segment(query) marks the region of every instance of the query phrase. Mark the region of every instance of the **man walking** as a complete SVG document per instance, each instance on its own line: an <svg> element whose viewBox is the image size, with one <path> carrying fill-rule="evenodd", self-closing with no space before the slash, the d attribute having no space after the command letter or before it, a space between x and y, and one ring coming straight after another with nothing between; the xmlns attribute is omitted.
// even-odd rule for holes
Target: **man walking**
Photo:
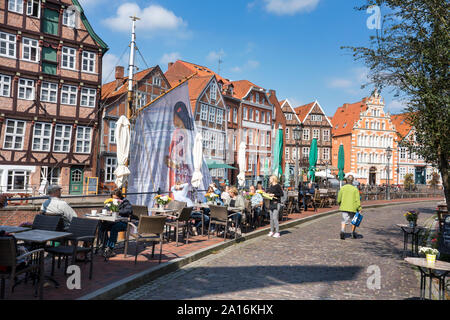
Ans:
<svg viewBox="0 0 450 320"><path fill-rule="evenodd" d="M360 196L358 189L353 185L354 177L350 175L347 178L347 184L341 188L339 192L337 201L340 206L339 210L342 212L342 220L340 236L341 240L345 240L345 231L346 225L350 224L356 212L361 212L362 208L361 209ZM352 225L352 235L353 239L357 238L356 230L356 226Z"/></svg>

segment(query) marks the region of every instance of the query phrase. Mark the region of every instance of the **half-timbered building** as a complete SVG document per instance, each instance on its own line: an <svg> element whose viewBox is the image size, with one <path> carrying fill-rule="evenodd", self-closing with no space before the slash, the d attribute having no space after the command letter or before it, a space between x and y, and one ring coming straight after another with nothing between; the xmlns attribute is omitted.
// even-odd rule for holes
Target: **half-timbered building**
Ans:
<svg viewBox="0 0 450 320"><path fill-rule="evenodd" d="M95 177L96 132L99 120L98 111L102 74L102 57L108 49L106 45L93 30L77 0L0 0L0 186L2 191L11 193L20 192L35 193L42 192L45 180L63 186L63 192L78 194L82 193L84 179L90 176Z"/></svg>

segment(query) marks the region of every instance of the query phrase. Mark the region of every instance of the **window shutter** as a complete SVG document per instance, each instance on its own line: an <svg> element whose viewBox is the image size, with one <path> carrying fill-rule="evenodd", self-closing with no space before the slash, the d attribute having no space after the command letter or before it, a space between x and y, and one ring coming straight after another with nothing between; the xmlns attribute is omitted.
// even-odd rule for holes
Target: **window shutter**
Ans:
<svg viewBox="0 0 450 320"><path fill-rule="evenodd" d="M43 26L43 30L41 30L45 33L54 35L58 35L59 17L59 12L54 10L49 9L44 9Z"/></svg>

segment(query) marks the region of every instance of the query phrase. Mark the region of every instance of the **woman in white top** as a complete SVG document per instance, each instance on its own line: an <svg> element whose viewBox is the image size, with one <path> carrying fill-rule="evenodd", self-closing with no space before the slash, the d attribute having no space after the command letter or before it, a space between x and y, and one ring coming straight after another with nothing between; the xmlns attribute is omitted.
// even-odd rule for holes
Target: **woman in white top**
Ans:
<svg viewBox="0 0 450 320"><path fill-rule="evenodd" d="M173 193L174 200L187 203L187 207L193 207L193 203L191 199L187 196L189 191L189 184L187 183L183 183L179 181L171 188L171 192Z"/></svg>

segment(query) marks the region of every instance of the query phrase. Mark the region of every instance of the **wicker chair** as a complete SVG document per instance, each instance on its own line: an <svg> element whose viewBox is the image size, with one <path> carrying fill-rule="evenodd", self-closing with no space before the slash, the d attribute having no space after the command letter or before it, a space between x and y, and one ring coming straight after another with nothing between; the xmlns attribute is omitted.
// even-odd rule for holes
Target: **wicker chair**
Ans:
<svg viewBox="0 0 450 320"><path fill-rule="evenodd" d="M220 225L225 227L224 234L224 241L226 240L226 236L229 230L228 231L228 227L230 222L230 217L231 217L237 214L236 213L229 215L228 212L227 207L214 205L209 205L210 211L210 222L208 230L208 240L210 237L210 229L212 224L216 225L216 237L218 234L218 230L217 225Z"/></svg>
<svg viewBox="0 0 450 320"><path fill-rule="evenodd" d="M51 231L62 231L64 228L63 220L61 216L38 215L37 215L35 217L32 225L32 229L35 229Z"/></svg>
<svg viewBox="0 0 450 320"><path fill-rule="evenodd" d="M162 216L140 216L139 222L138 226L137 226L131 222L128 223L127 231L127 235L125 248L128 249L129 238L132 237L136 240L135 263L136 265L137 261L138 251L138 246L140 241L151 241L153 246L152 251L152 257L154 257L155 243L160 242L160 252L159 263L161 263L162 252L162 248L164 240L163 236L164 232L164 228L166 221L166 217ZM136 228L138 232L133 232L130 228ZM127 255L127 251L125 251L124 256L126 259Z"/></svg>
<svg viewBox="0 0 450 320"><path fill-rule="evenodd" d="M65 259L65 274L68 266L68 257L72 256L72 264L75 264L78 252L87 254L90 253L90 266L89 279L92 279L94 255L94 247L95 237L99 224L98 220L76 218L75 216L72 220L67 232L72 234L71 236L64 238L65 244L57 247L50 247L45 249L48 253L52 255L52 271L51 273L53 276L54 272L55 256L61 257L62 255ZM78 246L78 242L83 242L83 246ZM67 245L69 240L72 245Z"/></svg>
<svg viewBox="0 0 450 320"><path fill-rule="evenodd" d="M37 249L17 257L16 239L8 235L7 237L0 237L0 264L3 270L0 270L0 277L1 281L0 296L1 300L5 298L5 280L9 279L9 294L12 294L16 276L26 273L31 273L38 274L38 279L35 291L35 297L39 290L39 298L43 300L43 287L44 265L44 249ZM25 259L29 260L26 265L19 263Z"/></svg>
<svg viewBox="0 0 450 320"><path fill-rule="evenodd" d="M186 244L188 244L189 238L189 227L192 225L190 224L191 218L191 214L194 208L190 207L186 207L181 210L181 212L176 218L170 219L166 222L166 226L168 229L168 235L167 239L170 239L171 231L171 230L173 226L176 240L176 246L178 246L179 232L180 228L181 228L183 232L184 238L186 240Z"/></svg>

